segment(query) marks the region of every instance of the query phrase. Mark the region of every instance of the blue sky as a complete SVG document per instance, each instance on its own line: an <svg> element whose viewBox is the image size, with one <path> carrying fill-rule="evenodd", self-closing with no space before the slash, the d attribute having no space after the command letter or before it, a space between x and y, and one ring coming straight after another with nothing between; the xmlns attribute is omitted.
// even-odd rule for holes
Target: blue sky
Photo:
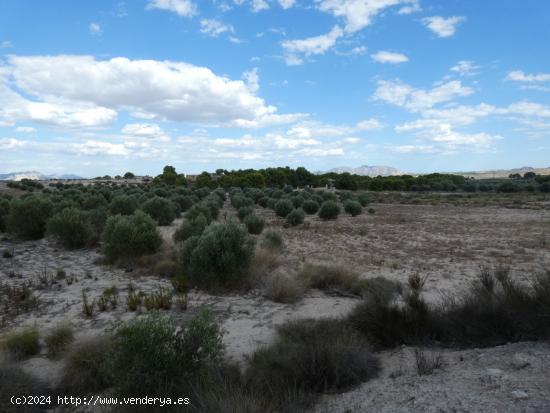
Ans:
<svg viewBox="0 0 550 413"><path fill-rule="evenodd" d="M0 0L0 172L36 170L46 173L75 173L85 176L122 173L127 170L142 174L155 174L167 163L188 174L205 170L277 166L304 166L311 170L326 170L337 166L388 165L410 172L461 171L550 165L550 2L537 0L170 0L94 1Z"/></svg>

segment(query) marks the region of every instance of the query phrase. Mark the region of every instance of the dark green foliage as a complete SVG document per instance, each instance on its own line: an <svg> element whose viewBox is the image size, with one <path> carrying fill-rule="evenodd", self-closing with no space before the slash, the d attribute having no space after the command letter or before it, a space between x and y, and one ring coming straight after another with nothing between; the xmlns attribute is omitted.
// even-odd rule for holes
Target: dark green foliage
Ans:
<svg viewBox="0 0 550 413"><path fill-rule="evenodd" d="M67 208L56 214L47 221L47 232L58 240L67 248L80 248L85 246L91 244L93 238L94 230L88 218L87 213L75 208Z"/></svg>
<svg viewBox="0 0 550 413"><path fill-rule="evenodd" d="M261 390L273 400L286 401L289 390L297 391L299 403L305 407L313 401L316 393L343 391L377 376L380 369L378 360L369 352L367 343L342 320L319 320L307 319L287 323L279 328L279 338L274 344L255 353L246 374L252 386Z"/></svg>
<svg viewBox="0 0 550 413"><path fill-rule="evenodd" d="M250 234L260 234L262 231L264 227L265 222L263 218L259 217L253 213L247 215L244 219L244 223L246 226Z"/></svg>
<svg viewBox="0 0 550 413"><path fill-rule="evenodd" d="M158 222L159 225L170 225L176 216L176 209L173 203L168 199L157 196L150 199L143 204L141 208L143 211L149 215Z"/></svg>
<svg viewBox="0 0 550 413"><path fill-rule="evenodd" d="M326 201L322 204L318 214L321 219L326 220L336 219L338 216L340 212L340 208L336 202L331 200L327 200L329 201Z"/></svg>
<svg viewBox="0 0 550 413"><path fill-rule="evenodd" d="M53 328L45 337L44 339L48 352L49 356L57 356L71 344L74 339L74 334L72 326L68 323L60 323Z"/></svg>
<svg viewBox="0 0 550 413"><path fill-rule="evenodd" d="M357 201L350 200L346 200L344 203L344 210L351 215L354 216L360 215L362 212L362 208L361 204Z"/></svg>
<svg viewBox="0 0 550 413"><path fill-rule="evenodd" d="M249 236L245 227L234 221L229 221L225 223L215 223L206 228L202 235L190 238L185 241L180 252L180 264L184 273L189 274L193 284L209 289L238 287L247 278L254 251L254 240Z"/></svg>
<svg viewBox="0 0 550 413"><path fill-rule="evenodd" d="M238 217L242 222L245 218L245 217L251 214L253 214L254 211L253 208L247 206L243 206L238 209Z"/></svg>
<svg viewBox="0 0 550 413"><path fill-rule="evenodd" d="M304 199L302 196L298 195L296 196L292 196L290 199L293 204L295 208L299 208L304 203Z"/></svg>
<svg viewBox="0 0 550 413"><path fill-rule="evenodd" d="M213 219L211 212L211 210L204 202L200 202L195 204L186 212L185 217L188 220L192 220L196 219L199 215L203 215L204 218L206 218L208 225Z"/></svg>
<svg viewBox="0 0 550 413"><path fill-rule="evenodd" d="M12 233L22 238L31 239L38 239L43 237L46 229L46 221L51 216L53 209L52 203L46 198L38 196L31 196L19 199L11 200L10 211L5 219L8 232Z"/></svg>
<svg viewBox="0 0 550 413"><path fill-rule="evenodd" d="M109 206L109 210L110 214L115 215L131 215L138 207L138 201L134 197L122 195L120 195L113 198Z"/></svg>
<svg viewBox="0 0 550 413"><path fill-rule="evenodd" d="M181 211L185 212L186 211L191 208L193 204L193 199L189 196L181 195L177 195L172 198L172 202L176 203L180 207Z"/></svg>
<svg viewBox="0 0 550 413"><path fill-rule="evenodd" d="M266 208L268 207L268 203L270 198L264 196L258 200L258 205L259 205L264 208Z"/></svg>
<svg viewBox="0 0 550 413"><path fill-rule="evenodd" d="M2 198L0 198L0 232L2 232L6 230L6 226L5 221L7 214L8 216L10 206L10 202L6 199Z"/></svg>
<svg viewBox="0 0 550 413"><path fill-rule="evenodd" d="M305 214L303 210L300 208L292 210L288 215L287 214L286 221L287 223L292 226L296 226L301 224L303 223L305 218Z"/></svg>
<svg viewBox="0 0 550 413"><path fill-rule="evenodd" d="M292 202L288 199L280 199L275 205L275 211L277 216L285 218L294 208L294 206Z"/></svg>
<svg viewBox="0 0 550 413"><path fill-rule="evenodd" d="M303 203L302 208L307 214L316 214L319 209L319 204L315 201L310 199L308 200L307 200Z"/></svg>
<svg viewBox="0 0 550 413"><path fill-rule="evenodd" d="M130 259L156 252L162 243L162 240L157 228L156 222L148 215L141 211L137 211L130 216L122 216L120 215L109 217L106 223L102 236L104 252L109 260L113 261L119 259Z"/></svg>
<svg viewBox="0 0 550 413"><path fill-rule="evenodd" d="M202 213L192 219L186 219L176 231L174 235L174 240L178 242L184 241L191 237L201 235L206 228L209 224L207 219Z"/></svg>
<svg viewBox="0 0 550 413"><path fill-rule="evenodd" d="M367 193L361 193L360 195L359 193L358 199L357 197L359 203L364 207L369 204L369 197Z"/></svg>
<svg viewBox="0 0 550 413"><path fill-rule="evenodd" d="M218 361L222 351L221 332L212 315L203 313L182 325L167 317L153 315L123 324L115 331L112 354L114 381L118 394L127 395L147 394L153 396L166 396L181 395L182 388L191 384L199 377L208 364Z"/></svg>
<svg viewBox="0 0 550 413"><path fill-rule="evenodd" d="M103 196L99 195L92 195L84 198L82 202L82 208L86 210L92 210L94 209L107 207L108 203L107 201Z"/></svg>

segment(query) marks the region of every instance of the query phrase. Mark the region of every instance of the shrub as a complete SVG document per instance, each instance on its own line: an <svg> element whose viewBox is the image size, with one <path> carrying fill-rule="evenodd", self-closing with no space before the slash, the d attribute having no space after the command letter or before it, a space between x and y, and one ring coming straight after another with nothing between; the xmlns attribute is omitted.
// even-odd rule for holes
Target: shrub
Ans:
<svg viewBox="0 0 550 413"><path fill-rule="evenodd" d="M316 214L319 209L319 205L316 201L309 199L311 200L307 200L303 203L302 208L307 214Z"/></svg>
<svg viewBox="0 0 550 413"><path fill-rule="evenodd" d="M287 215L286 220L288 224L292 226L296 226L301 224L303 223L305 218L305 214L303 210L300 208L299 209L295 209L293 210Z"/></svg>
<svg viewBox="0 0 550 413"><path fill-rule="evenodd" d="M294 208L293 203L288 199L280 199L275 205L275 209L276 215L285 218Z"/></svg>
<svg viewBox="0 0 550 413"><path fill-rule="evenodd" d="M17 199L11 201L10 210L9 214L5 218L8 231L22 238L31 239L38 239L43 237L46 229L46 220L50 217L53 210L52 203L45 198L37 196L30 196L25 198Z"/></svg>
<svg viewBox="0 0 550 413"><path fill-rule="evenodd" d="M323 191L322 196L323 201L332 201L337 202L337 196L335 193L331 192L324 192Z"/></svg>
<svg viewBox="0 0 550 413"><path fill-rule="evenodd" d="M307 319L287 323L279 328L279 339L271 346L254 353L246 374L252 386L261 389L274 400L284 401L292 390L302 394L301 400L302 404L310 404L313 400L314 395L325 392L345 390L377 376L380 369L378 360L367 350L367 343L345 323L340 320L317 320Z"/></svg>
<svg viewBox="0 0 550 413"><path fill-rule="evenodd" d="M100 195L90 195L92 196L87 196L82 202L82 208L86 210L92 210L94 209L107 207L108 203L104 197Z"/></svg>
<svg viewBox="0 0 550 413"><path fill-rule="evenodd" d="M260 234L262 231L264 227L265 222L264 219L252 213L252 214L247 215L244 219L244 223L246 226L250 234Z"/></svg>
<svg viewBox="0 0 550 413"><path fill-rule="evenodd" d="M360 215L362 212L362 207L360 203L356 201L350 200L348 200L344 202L344 210L351 215L354 216Z"/></svg>
<svg viewBox="0 0 550 413"><path fill-rule="evenodd" d="M213 219L212 215L211 210L203 201L199 203L195 204L186 212L185 217L188 220L193 220L199 216L199 215L203 215L209 225Z"/></svg>
<svg viewBox="0 0 550 413"><path fill-rule="evenodd" d="M89 221L86 213L76 208L67 208L56 214L47 221L47 232L59 240L66 248L80 248L85 246L91 242L93 232L93 228Z"/></svg>
<svg viewBox="0 0 550 413"><path fill-rule="evenodd" d="M338 266L331 266L317 265L306 263L299 274L299 278L309 286L315 288L336 293L346 293L358 295L362 295L368 283L359 279L359 275L344 267Z"/></svg>
<svg viewBox="0 0 550 413"><path fill-rule="evenodd" d="M210 363L218 361L223 349L220 330L212 315L208 313L202 313L190 321L182 325L178 324L170 318L157 315L152 315L123 324L115 331L112 353L114 381L117 390L124 395L148 394L152 396L181 394L182 387L191 383L199 376L204 368Z"/></svg>
<svg viewBox="0 0 550 413"><path fill-rule="evenodd" d="M282 237L280 233L272 230L268 230L270 231L266 231L260 245L263 248L270 250L280 250L284 247L284 243Z"/></svg>
<svg viewBox="0 0 550 413"><path fill-rule="evenodd" d="M369 214L374 214L376 212L375 209L371 208L369 208L368 211Z"/></svg>
<svg viewBox="0 0 550 413"><path fill-rule="evenodd" d="M192 237L201 235L208 225L208 221L206 217L201 213L193 219L188 219L184 221L174 234L174 240L178 242L184 241Z"/></svg>
<svg viewBox="0 0 550 413"><path fill-rule="evenodd" d="M270 198L269 198L265 196L258 200L258 205L259 205L264 208L266 208L268 207L268 203Z"/></svg>
<svg viewBox="0 0 550 413"><path fill-rule="evenodd" d="M138 206L138 202L134 197L122 195L113 197L109 206L109 210L110 214L115 215L129 215L133 214L135 210L137 210Z"/></svg>
<svg viewBox="0 0 550 413"><path fill-rule="evenodd" d="M180 261L182 270L190 276L193 283L208 288L233 287L242 282L248 275L248 271L252 260L254 249L254 241L249 236L245 227L234 221L223 223L217 223L210 225L199 237L192 237L185 241L180 252Z"/></svg>
<svg viewBox="0 0 550 413"><path fill-rule="evenodd" d="M56 356L60 354L74 339L74 334L72 324L64 322L57 325L46 335L44 339L48 352L49 356Z"/></svg>
<svg viewBox="0 0 550 413"><path fill-rule="evenodd" d="M39 333L37 327L27 327L4 335L0 342L2 350L7 354L9 358L16 360L21 360L29 357L38 354L40 350L39 339Z"/></svg>
<svg viewBox="0 0 550 413"><path fill-rule="evenodd" d="M172 198L172 202L173 202L178 205L179 205L180 209L184 212L191 208L193 204L193 201L190 196L178 195Z"/></svg>
<svg viewBox="0 0 550 413"><path fill-rule="evenodd" d="M108 335L91 338L76 344L68 354L59 387L62 392L73 393L86 393L100 391L110 387L113 383L113 376L111 364L111 358L113 347L112 340Z"/></svg>
<svg viewBox="0 0 550 413"><path fill-rule="evenodd" d="M304 203L304 199L302 196L298 195L296 196L292 196L290 199L293 204L294 208L299 208Z"/></svg>
<svg viewBox="0 0 550 413"><path fill-rule="evenodd" d="M150 199L143 204L141 208L143 211L149 215L158 222L159 225L170 225L176 216L176 209L174 204L168 199L156 196L156 197Z"/></svg>
<svg viewBox="0 0 550 413"><path fill-rule="evenodd" d="M321 219L326 220L336 219L340 213L340 209L336 202L331 200L327 200L329 201L326 201L322 204L318 214Z"/></svg>
<svg viewBox="0 0 550 413"><path fill-rule="evenodd" d="M136 211L130 216L120 216L120 215L109 217L102 235L103 243L103 249L108 259L111 261L118 259L130 259L138 257L142 255L156 252L161 245L162 241L155 222L150 216L141 211Z"/></svg>
<svg viewBox="0 0 550 413"><path fill-rule="evenodd" d="M249 215L254 213L254 211L251 207L245 206L238 208L238 218L242 221Z"/></svg>
<svg viewBox="0 0 550 413"><path fill-rule="evenodd" d="M306 285L301 281L281 274L277 274L267 279L265 287L265 293L266 297L273 301L283 303L293 303L301 299L306 289Z"/></svg>
<svg viewBox="0 0 550 413"><path fill-rule="evenodd" d="M10 206L10 202L6 199L2 198L0 198L0 232L2 232L6 230L6 225L5 221L7 214L8 216Z"/></svg>

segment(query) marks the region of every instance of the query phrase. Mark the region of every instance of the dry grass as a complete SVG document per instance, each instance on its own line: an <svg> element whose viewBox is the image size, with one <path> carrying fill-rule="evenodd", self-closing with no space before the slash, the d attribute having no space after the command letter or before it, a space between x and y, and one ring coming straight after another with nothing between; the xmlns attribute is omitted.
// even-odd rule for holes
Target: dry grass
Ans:
<svg viewBox="0 0 550 413"><path fill-rule="evenodd" d="M260 247L256 249L255 254L251 266L251 270L253 278L257 280L268 274L278 267L280 263L280 250Z"/></svg>
<svg viewBox="0 0 550 413"><path fill-rule="evenodd" d="M283 303L294 303L301 299L306 290L306 285L301 281L291 277L279 274L276 274L266 280L265 287L265 296L273 301Z"/></svg>
<svg viewBox="0 0 550 413"><path fill-rule="evenodd" d="M367 282L359 279L359 275L346 267L338 266L329 266L306 263L297 277L310 287L320 289L328 293L340 295L354 295L361 296L366 288Z"/></svg>

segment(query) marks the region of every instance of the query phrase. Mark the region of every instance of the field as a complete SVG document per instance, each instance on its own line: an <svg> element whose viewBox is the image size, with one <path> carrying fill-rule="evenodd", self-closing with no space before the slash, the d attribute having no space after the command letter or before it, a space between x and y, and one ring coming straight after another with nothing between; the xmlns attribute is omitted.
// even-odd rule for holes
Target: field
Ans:
<svg viewBox="0 0 550 413"><path fill-rule="evenodd" d="M254 252L243 279L229 285L203 284L191 277L182 288L175 282L182 272L193 274L193 266L179 263L181 244L173 238L184 222L192 220L187 212L158 227L162 243L150 253L106 259L104 236L98 241L67 249L51 229L44 238L26 240L10 232L0 234L0 280L3 310L0 326L5 342L10 333L36 328L40 333L39 348L24 356L12 357L8 364L58 393L66 380L68 357L74 346L110 332L135 319L145 319L156 310L179 323L188 323L208 309L219 326L223 348L222 363L236 364L244 375L243 384L256 389L248 374L258 374L257 350L273 348L281 337L278 328L301 319L345 319L362 302L374 299L375 294L388 294L401 306L417 290L423 303L434 308L451 297L465 296L482 274L504 272L513 283L527 288L550 269L550 196L546 194L523 194L367 193L369 200L356 217L344 211L343 201L359 198L359 192L309 192L288 190L288 197L335 199L341 211L336 219L323 219L316 214L305 214L302 222L293 223L270 208L260 206L261 193L234 190L229 193L217 189L218 195L196 194L195 205L219 197L216 221L223 224L253 215L264 222L259 234L246 235L255 241ZM225 406L223 411L239 411L246 401L249 411L287 411L290 403L297 410L324 412L526 411L541 412L550 410L550 376L550 345L543 330L538 337L511 329L511 335L498 336L489 344L483 340L446 343L445 339L404 339L400 345L382 345L372 338L363 342L380 366L376 373L343 385L324 386L312 401L302 394L282 401L280 396L252 402L254 391ZM54 357L43 339L61 325L70 325L74 338ZM266 234L275 232L282 237L283 247L265 244ZM84 394L109 391L103 387L78 389ZM135 309L130 302L139 295L142 299ZM196 411L216 411L215 407L201 407ZM251 207L247 214L235 207ZM192 190L179 195L194 196ZM414 290L414 279L422 285ZM233 270L241 271L238 261Z"/></svg>

